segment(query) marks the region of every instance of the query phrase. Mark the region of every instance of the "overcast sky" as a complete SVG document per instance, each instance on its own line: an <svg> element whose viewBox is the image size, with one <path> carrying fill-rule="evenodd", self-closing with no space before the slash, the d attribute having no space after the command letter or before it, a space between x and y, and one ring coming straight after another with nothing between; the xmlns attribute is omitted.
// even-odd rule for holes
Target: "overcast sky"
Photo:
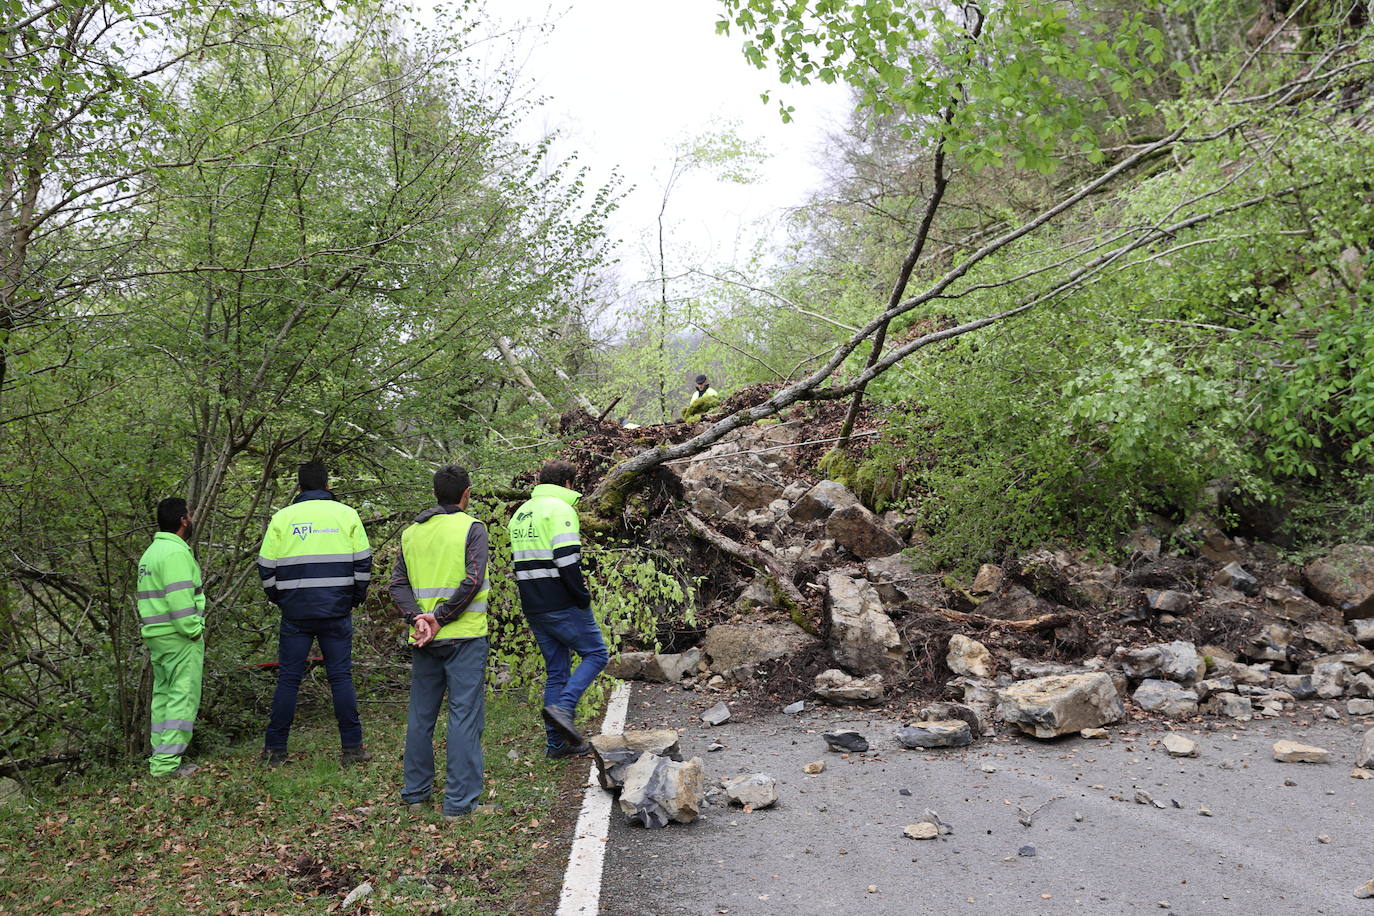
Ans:
<svg viewBox="0 0 1374 916"><path fill-rule="evenodd" d="M689 176L673 191L668 212L674 249L693 252L699 262L732 263L782 210L800 203L821 178L816 155L826 132L842 124L849 107L845 91L837 86L781 87L771 72L754 69L742 58L740 35L720 36L714 30L723 8L716 0L569 0L550 6L546 0L493 0L489 12L506 21L553 22L551 34L523 38L519 68L533 95L548 97L539 123L528 124L532 137L554 129L563 137L556 151L565 156L575 151L599 183L617 169L630 189L610 229L622 239L623 281L632 282L652 273L643 248L654 224L674 144L725 122L737 122L741 136L756 138L770 157L761 167L762 179L748 186L717 182L704 175ZM792 123L783 124L777 112L778 92L796 109ZM772 89L776 101L765 106L759 95Z"/></svg>

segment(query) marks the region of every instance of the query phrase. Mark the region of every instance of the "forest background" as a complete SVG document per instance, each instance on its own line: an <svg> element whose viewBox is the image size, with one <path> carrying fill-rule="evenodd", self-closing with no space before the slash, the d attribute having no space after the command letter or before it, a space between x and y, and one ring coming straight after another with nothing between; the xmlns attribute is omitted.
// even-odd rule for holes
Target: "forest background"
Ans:
<svg viewBox="0 0 1374 916"><path fill-rule="evenodd" d="M254 672L273 657L277 614L261 597L252 563L267 517L291 498L297 462L321 456L369 527L382 581L400 529L429 501L429 472L449 460L472 467L501 568L501 522L517 476L559 448L557 416L572 409L654 423L676 419L698 367L725 392L766 383L767 398L712 417L685 443L632 457L588 496L588 515L609 522L643 474L800 401L865 400L883 414L882 432L829 457L824 471L849 483L874 508L912 508L930 537L922 563L954 569L1045 543L1112 553L1120 535L1153 512L1184 519L1220 480L1237 528L1257 530L1291 550L1374 535L1374 312L1370 308L1371 37L1368 6L1346 0L953 4L723 0L717 28L786 83L837 82L851 87L855 113L825 151L833 180L795 213L786 236L731 264L684 263L661 222L651 290L624 298L607 221L619 192L518 130L538 107L519 93L519 73L479 66L474 52L486 15L475 2L440 8L429 26L391 0L343 3L12 0L0 13L0 635L0 775L128 759L143 753L148 679L132 598L135 562L151 535L152 506L169 493L190 499L209 602L207 691L196 739L203 749L257 732L272 682ZM652 640L658 616L690 613L693 581L672 556L610 522L589 552L597 608L611 636ZM724 129L680 144L661 194L666 214L677 177L697 169L745 183L765 165L747 141ZM405 672L401 632L381 588L359 615L360 677L385 681ZM495 574L496 661L503 684L528 685L540 670L505 577Z"/></svg>

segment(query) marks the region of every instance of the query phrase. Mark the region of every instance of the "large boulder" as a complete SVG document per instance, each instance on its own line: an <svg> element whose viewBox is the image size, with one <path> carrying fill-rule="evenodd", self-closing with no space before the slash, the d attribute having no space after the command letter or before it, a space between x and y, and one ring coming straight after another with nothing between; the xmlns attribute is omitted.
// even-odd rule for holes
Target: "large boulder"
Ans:
<svg viewBox="0 0 1374 916"><path fill-rule="evenodd" d="M1120 664L1126 675L1131 679L1163 678L1186 684L1194 683L1204 676L1206 669L1205 661L1192 643L1184 641L1157 644L1133 650L1118 646L1113 656Z"/></svg>
<svg viewBox="0 0 1374 916"><path fill-rule="evenodd" d="M796 431L791 427L777 425L770 427L748 427L728 436L687 464L679 474L684 496L696 509L711 517L720 517L722 505L745 511L763 509L782 497L794 469L786 450L755 453L759 449L795 442Z"/></svg>
<svg viewBox="0 0 1374 916"><path fill-rule="evenodd" d="M817 643L816 639L791 622L772 623L720 624L707 629L702 646L712 671L732 679L747 680L754 666L760 663L792 655Z"/></svg>
<svg viewBox="0 0 1374 916"><path fill-rule="evenodd" d="M677 732L671 729L633 730L617 734L604 734L591 737L589 741L597 769L598 782L606 790L616 790L622 787L628 768L644 754L649 753L674 760L681 760L681 755Z"/></svg>
<svg viewBox="0 0 1374 916"><path fill-rule="evenodd" d="M693 648L683 653L659 654L645 660L640 675L644 680L674 684L689 675L695 674L701 658L700 649Z"/></svg>
<svg viewBox="0 0 1374 916"><path fill-rule="evenodd" d="M1304 576L1311 593L1324 603L1340 610L1346 620L1374 616L1374 546L1349 544L1336 546L1330 553L1307 564L1304 570Z"/></svg>
<svg viewBox="0 0 1374 916"><path fill-rule="evenodd" d="M956 674L985 678L994 676L996 665L992 654L983 643L960 634L955 634L950 637L946 657L946 663L950 670Z"/></svg>
<svg viewBox="0 0 1374 916"><path fill-rule="evenodd" d="M1173 682L1150 678L1143 681L1132 696L1133 701L1144 710L1172 717L1184 717L1198 714L1198 694Z"/></svg>
<svg viewBox="0 0 1374 916"><path fill-rule="evenodd" d="M1321 620L1312 620L1302 627L1302 637L1325 652L1330 653L1358 650L1359 646L1354 637L1347 630Z"/></svg>
<svg viewBox="0 0 1374 916"><path fill-rule="evenodd" d="M654 754L646 753L628 767L618 804L631 824L641 824L646 827L664 827L671 821L686 824L698 819L704 795L704 773L701 759L695 757L686 762L678 762Z"/></svg>
<svg viewBox="0 0 1374 916"><path fill-rule="evenodd" d="M813 486L796 501L788 514L796 522L824 521L840 509L859 504L859 498L840 483L832 480L822 480Z"/></svg>
<svg viewBox="0 0 1374 916"><path fill-rule="evenodd" d="M621 653L611 658L603 672L609 676L627 680L639 679L642 675L645 665L654 657L654 653L645 651Z"/></svg>
<svg viewBox="0 0 1374 916"><path fill-rule="evenodd" d="M814 682L814 692L817 697L826 702L836 705L865 705L879 702L884 698L885 692L882 675L873 674L863 678L856 678L838 669L829 669L817 675Z"/></svg>
<svg viewBox="0 0 1374 916"><path fill-rule="evenodd" d="M1108 724L1125 718L1125 710L1111 677L1103 672L1054 675L1016 683L998 692L999 710L1005 721L1038 738L1050 738Z"/></svg>
<svg viewBox="0 0 1374 916"><path fill-rule="evenodd" d="M909 749L923 749L968 746L972 741L972 730L967 722L960 720L938 720L917 722L898 731L897 739L902 746Z"/></svg>
<svg viewBox="0 0 1374 916"><path fill-rule="evenodd" d="M1260 593L1263 609L1268 616L1278 618L1292 623L1301 624L1316 620L1324 620L1330 623L1339 623L1341 615L1336 609L1325 607L1313 600L1298 589L1286 583L1280 583L1264 587Z"/></svg>
<svg viewBox="0 0 1374 916"><path fill-rule="evenodd" d="M904 655L899 632L886 612L876 590L867 580L840 573L831 573L827 580L828 634L835 661L843 668L859 675L896 673L903 665Z"/></svg>
<svg viewBox="0 0 1374 916"><path fill-rule="evenodd" d="M861 559L865 559L888 556L903 549L904 543L892 528L878 516L860 504L853 504L836 510L826 519L825 530L829 537Z"/></svg>

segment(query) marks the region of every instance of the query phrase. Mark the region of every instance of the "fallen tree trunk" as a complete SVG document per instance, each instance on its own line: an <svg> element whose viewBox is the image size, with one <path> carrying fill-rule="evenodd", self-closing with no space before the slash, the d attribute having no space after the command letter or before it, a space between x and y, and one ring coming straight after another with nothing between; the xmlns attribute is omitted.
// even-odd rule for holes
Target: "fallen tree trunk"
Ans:
<svg viewBox="0 0 1374 916"><path fill-rule="evenodd" d="M1071 623L1076 615L1064 612L1058 612L1046 614L1024 620L1006 620L973 613L962 612L943 608L933 608L933 612L954 622L968 623L989 627L1022 631L1036 631L1056 628Z"/></svg>
<svg viewBox="0 0 1374 916"><path fill-rule="evenodd" d="M0 777L13 777L25 771L62 763L74 762L82 756L77 752L61 752L30 758L0 762Z"/></svg>
<svg viewBox="0 0 1374 916"><path fill-rule="evenodd" d="M792 581L786 569L779 561L758 549L741 544L713 528L693 512L687 511L682 514L689 528L700 538L723 552L764 573L770 581L775 592L786 602L790 602L793 608L803 607L806 603L804 596Z"/></svg>

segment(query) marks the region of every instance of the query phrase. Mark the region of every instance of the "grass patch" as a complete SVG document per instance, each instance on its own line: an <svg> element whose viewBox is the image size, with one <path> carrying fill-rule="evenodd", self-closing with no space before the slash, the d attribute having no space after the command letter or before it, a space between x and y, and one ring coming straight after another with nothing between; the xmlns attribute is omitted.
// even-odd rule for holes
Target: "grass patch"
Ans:
<svg viewBox="0 0 1374 916"><path fill-rule="evenodd" d="M515 692L489 697L484 739L486 788L482 801L500 805L502 813L444 822L437 790L431 811L415 816L399 800L405 705L364 704L364 724L373 762L346 770L339 768L337 731L331 718L300 723L293 729L291 763L271 771L258 764L259 743L195 757L202 770L187 779L151 781L142 763L73 779L4 810L0 825L0 913L326 913L335 911L348 892L366 880L376 889L350 913L407 914L539 912L553 910L575 807L572 803L586 775L586 761L554 762L543 759L544 736L536 705ZM442 746L435 760L442 778Z"/></svg>

